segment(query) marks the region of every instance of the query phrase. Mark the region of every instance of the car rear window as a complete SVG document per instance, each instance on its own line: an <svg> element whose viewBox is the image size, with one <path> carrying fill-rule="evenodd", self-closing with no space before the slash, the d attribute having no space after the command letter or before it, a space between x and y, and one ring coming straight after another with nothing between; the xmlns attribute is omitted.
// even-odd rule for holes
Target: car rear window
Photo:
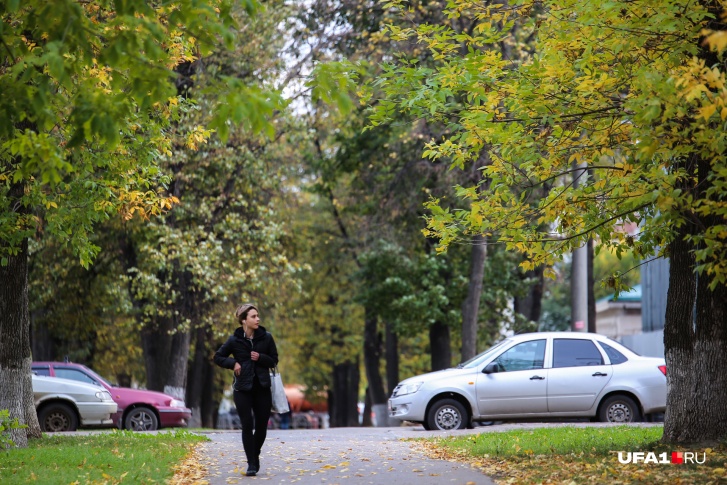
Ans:
<svg viewBox="0 0 727 485"><path fill-rule="evenodd" d="M553 368L585 366L599 365L603 365L603 357L598 349L591 340L579 339L554 339L553 356Z"/></svg>
<svg viewBox="0 0 727 485"><path fill-rule="evenodd" d="M33 366L32 368L32 372L36 375L45 376L50 376L50 371L48 366Z"/></svg>
<svg viewBox="0 0 727 485"><path fill-rule="evenodd" d="M640 353L636 351L632 348L622 342L616 341L610 338L608 339L612 341L612 342L626 349L634 354L634 355L638 356L642 355Z"/></svg>
<svg viewBox="0 0 727 485"><path fill-rule="evenodd" d="M620 352L614 348L603 342L598 342L607 354L612 365L620 364L628 361L628 359Z"/></svg>

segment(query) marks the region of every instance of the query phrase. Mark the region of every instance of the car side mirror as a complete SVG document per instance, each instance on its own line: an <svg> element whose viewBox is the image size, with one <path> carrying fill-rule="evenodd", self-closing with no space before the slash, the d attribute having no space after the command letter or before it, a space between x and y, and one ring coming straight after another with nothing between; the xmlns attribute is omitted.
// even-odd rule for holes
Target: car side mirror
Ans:
<svg viewBox="0 0 727 485"><path fill-rule="evenodd" d="M499 373L498 363L496 362L491 362L484 368L482 372L485 374Z"/></svg>

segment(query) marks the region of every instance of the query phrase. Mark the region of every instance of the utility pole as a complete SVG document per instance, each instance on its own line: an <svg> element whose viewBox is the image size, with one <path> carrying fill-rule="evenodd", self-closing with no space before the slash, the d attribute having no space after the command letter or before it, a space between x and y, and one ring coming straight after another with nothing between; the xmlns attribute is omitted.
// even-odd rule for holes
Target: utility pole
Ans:
<svg viewBox="0 0 727 485"><path fill-rule="evenodd" d="M584 332L588 331L588 266L587 268L588 254L587 241L580 247L575 249L572 254L571 293L571 331ZM573 187L578 188L581 177L586 177L586 172L587 164L584 162L579 164L573 174L574 178Z"/></svg>

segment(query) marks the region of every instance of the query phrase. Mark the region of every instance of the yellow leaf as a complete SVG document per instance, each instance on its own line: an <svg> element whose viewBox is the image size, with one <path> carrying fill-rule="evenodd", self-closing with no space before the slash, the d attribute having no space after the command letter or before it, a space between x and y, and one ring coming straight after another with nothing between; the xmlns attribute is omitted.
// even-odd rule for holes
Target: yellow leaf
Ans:
<svg viewBox="0 0 727 485"><path fill-rule="evenodd" d="M727 46L727 32L723 31L712 32L705 40L705 43L718 52L724 51Z"/></svg>
<svg viewBox="0 0 727 485"><path fill-rule="evenodd" d="M701 116L706 120L708 120L716 110L717 106L713 104L710 104L703 107L699 110L700 112L700 116Z"/></svg>

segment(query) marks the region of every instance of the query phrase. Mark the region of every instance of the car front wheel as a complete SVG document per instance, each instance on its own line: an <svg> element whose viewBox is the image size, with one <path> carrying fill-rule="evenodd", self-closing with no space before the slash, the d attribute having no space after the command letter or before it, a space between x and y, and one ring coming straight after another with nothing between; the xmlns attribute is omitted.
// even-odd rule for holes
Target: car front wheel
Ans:
<svg viewBox="0 0 727 485"><path fill-rule="evenodd" d="M438 401L432 405L427 416L427 423L429 429L438 430L445 430L465 429L469 421L469 417L463 405L454 399L444 399Z"/></svg>
<svg viewBox="0 0 727 485"><path fill-rule="evenodd" d="M136 431L152 431L158 429L158 421L156 415L153 410L143 406L135 408L129 412L125 419L125 429Z"/></svg>
<svg viewBox="0 0 727 485"><path fill-rule="evenodd" d="M621 423L636 422L641 420L640 415L639 406L630 398L623 395L615 395L606 399L601 405L599 411L599 420L602 422Z"/></svg>
<svg viewBox="0 0 727 485"><path fill-rule="evenodd" d="M39 421L42 431L47 432L58 432L75 431L78 426L78 419L73 409L69 405L58 403L46 405L41 411L38 416Z"/></svg>

